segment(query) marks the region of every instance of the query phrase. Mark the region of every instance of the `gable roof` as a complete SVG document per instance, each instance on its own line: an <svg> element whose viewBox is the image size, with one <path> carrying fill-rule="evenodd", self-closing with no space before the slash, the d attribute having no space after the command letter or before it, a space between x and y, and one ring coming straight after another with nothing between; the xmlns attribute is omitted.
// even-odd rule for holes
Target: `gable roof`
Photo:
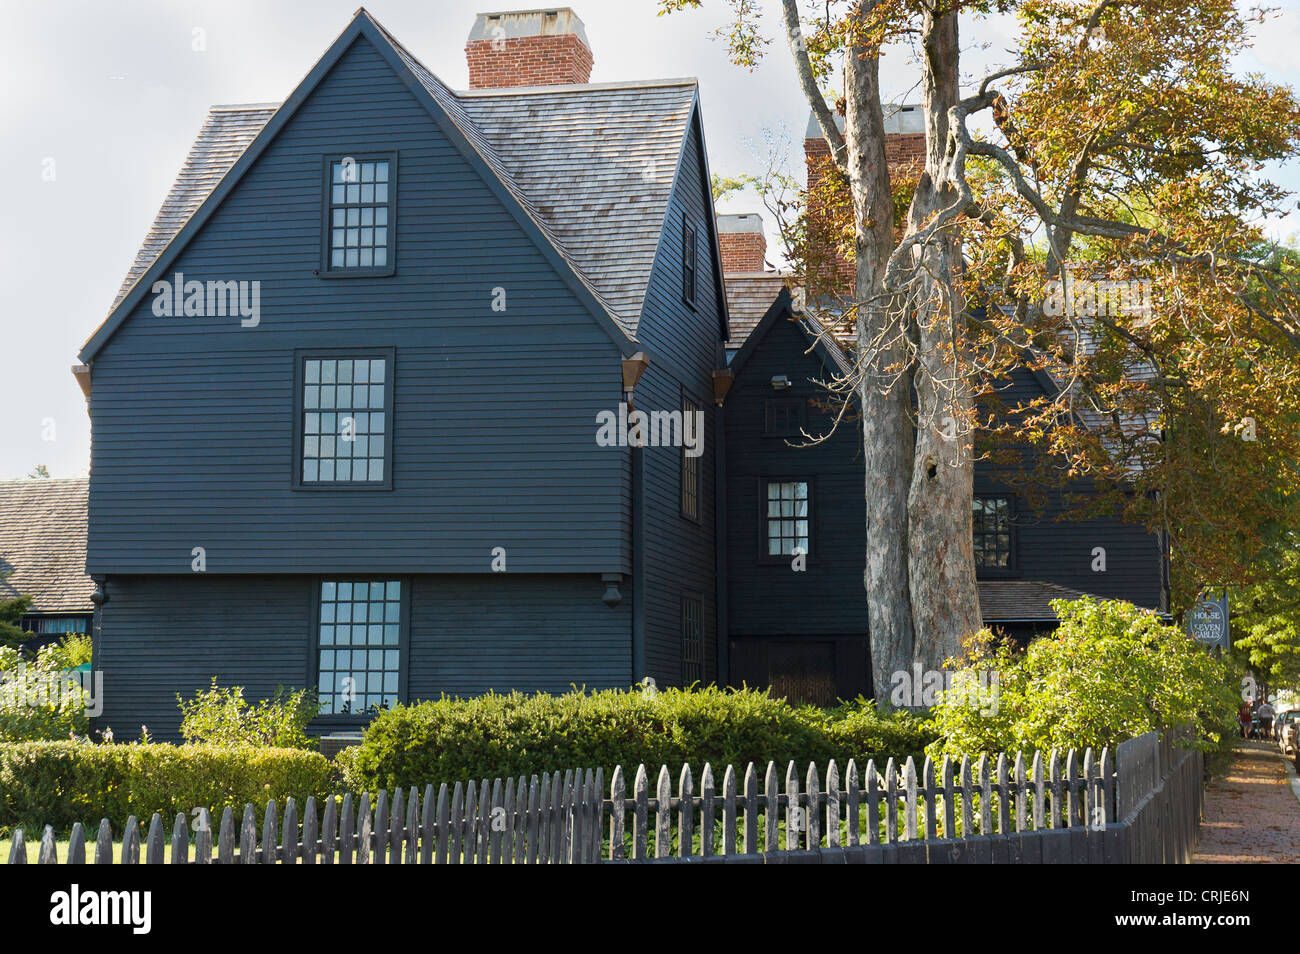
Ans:
<svg viewBox="0 0 1300 954"><path fill-rule="evenodd" d="M731 358L728 366L737 378L750 358L779 320L792 321L803 335L811 351L821 362L825 369L838 376L845 376L852 372L852 363L831 334L823 330L822 326L810 315L796 308L790 288L782 284L764 314L745 336L743 343Z"/></svg>
<svg viewBox="0 0 1300 954"><path fill-rule="evenodd" d="M724 277L730 327L729 349L738 350L753 332L766 313L781 290L786 287L792 276L781 272L756 271L752 272L728 272Z"/></svg>
<svg viewBox="0 0 1300 954"><path fill-rule="evenodd" d="M116 308L213 190L277 109L277 104L211 106L208 115L120 287L112 305Z"/></svg>
<svg viewBox="0 0 1300 954"><path fill-rule="evenodd" d="M451 141L458 147L626 353L631 353L676 174L699 103L695 79L455 92L425 67L363 8L283 104L213 107L123 283L107 319L85 344L79 358L88 363L149 289L152 277L164 270L357 37L365 36L402 76Z"/></svg>
<svg viewBox="0 0 1300 954"><path fill-rule="evenodd" d="M93 608L90 598L96 587L86 572L88 478L34 479L0 481L0 575L9 574L0 580L0 599L10 599L22 595L34 597L32 611L42 613L62 612L91 613Z"/></svg>
<svg viewBox="0 0 1300 954"><path fill-rule="evenodd" d="M584 275L630 335L635 333L668 208L674 177L695 104L695 81L673 80L635 85L547 87L525 90L484 90L461 94L460 102L508 171L514 188L543 221L577 271Z"/></svg>

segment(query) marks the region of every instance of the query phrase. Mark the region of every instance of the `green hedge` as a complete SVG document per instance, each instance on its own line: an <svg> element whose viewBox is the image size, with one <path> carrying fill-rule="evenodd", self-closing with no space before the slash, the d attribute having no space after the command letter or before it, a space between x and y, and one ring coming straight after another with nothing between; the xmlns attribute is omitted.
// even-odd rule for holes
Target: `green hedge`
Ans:
<svg viewBox="0 0 1300 954"><path fill-rule="evenodd" d="M626 773L639 764L702 767L706 761L715 766L795 762L803 766L810 761L883 759L918 755L933 737L918 719L906 715L880 716L870 705L859 704L828 711L807 707L797 708L759 691L706 688L686 691L669 689L650 696L639 691L572 692L562 695L491 694L471 699L446 698L398 707L375 716L360 745L342 754L338 761L349 789L362 790L524 775L571 768L624 767Z"/></svg>
<svg viewBox="0 0 1300 954"><path fill-rule="evenodd" d="M144 821L157 811L171 822L177 812L189 813L194 807L207 807L218 813L229 804L238 813L246 802L256 804L260 813L269 799L320 797L338 788L332 764L318 753L294 749L161 744L101 745L81 741L0 743L0 826L52 824L60 832L78 821L92 827L106 816L117 832L130 814Z"/></svg>

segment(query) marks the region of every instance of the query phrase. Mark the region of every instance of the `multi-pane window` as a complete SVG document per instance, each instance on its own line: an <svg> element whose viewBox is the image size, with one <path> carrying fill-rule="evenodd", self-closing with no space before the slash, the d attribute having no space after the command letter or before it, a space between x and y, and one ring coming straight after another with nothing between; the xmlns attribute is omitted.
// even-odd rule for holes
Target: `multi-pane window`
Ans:
<svg viewBox="0 0 1300 954"><path fill-rule="evenodd" d="M91 617L85 616L59 617L47 616L27 616L22 619L20 628L24 631L42 635L62 635L68 633L86 634L90 632L91 626Z"/></svg>
<svg viewBox="0 0 1300 954"><path fill-rule="evenodd" d="M395 193L395 164L390 158L366 159L343 157L329 162L329 200L327 212L327 264L329 270L374 269L388 270L392 261L393 198Z"/></svg>
<svg viewBox="0 0 1300 954"><path fill-rule="evenodd" d="M700 456L693 451L689 454L684 437L688 421L695 421L700 410L699 406L688 397L683 396L682 401L683 436L680 467L681 475L681 514L691 519L699 519L700 475ZM691 425L698 441L703 441L702 427L697 429Z"/></svg>
<svg viewBox="0 0 1300 954"><path fill-rule="evenodd" d="M303 358L301 406L302 421L300 474L302 484L386 484L390 419L389 408L391 369L388 357L344 357L332 358L309 356Z"/></svg>
<svg viewBox="0 0 1300 954"><path fill-rule="evenodd" d="M972 503L973 545L976 569L995 570L1010 570L1012 566L1012 519L1011 500L1007 497L975 496Z"/></svg>
<svg viewBox="0 0 1300 954"><path fill-rule="evenodd" d="M683 297L687 303L694 305L696 298L697 268L697 233L694 224L685 218L683 222L682 267Z"/></svg>
<svg viewBox="0 0 1300 954"><path fill-rule="evenodd" d="M398 701L401 658L401 581L329 581L321 583L320 602L318 691L322 715L361 714L376 708L390 707Z"/></svg>
<svg viewBox="0 0 1300 954"><path fill-rule="evenodd" d="M703 631L702 600L694 597L681 597L681 652L683 685L688 686L703 679Z"/></svg>
<svg viewBox="0 0 1300 954"><path fill-rule="evenodd" d="M766 520L767 556L771 557L810 553L809 514L809 484L805 481L768 481L766 485Z"/></svg>
<svg viewBox="0 0 1300 954"><path fill-rule="evenodd" d="M784 437L799 437L807 422L807 403L804 399L794 398L776 398L766 400L765 415L765 436Z"/></svg>

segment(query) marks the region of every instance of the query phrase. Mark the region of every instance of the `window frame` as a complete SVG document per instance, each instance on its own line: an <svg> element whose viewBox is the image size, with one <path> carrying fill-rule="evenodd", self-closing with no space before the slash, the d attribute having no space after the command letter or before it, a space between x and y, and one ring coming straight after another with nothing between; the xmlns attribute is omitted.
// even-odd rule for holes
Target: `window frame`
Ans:
<svg viewBox="0 0 1300 954"><path fill-rule="evenodd" d="M360 151L334 152L322 156L322 181L320 227L320 257L316 275L322 278L349 278L386 277L395 274L397 250L398 186L399 182L398 151ZM357 162L374 161L388 161L390 166L389 180L388 223L387 264L379 267L332 267L330 263L331 204L332 165L349 156Z"/></svg>
<svg viewBox="0 0 1300 954"><path fill-rule="evenodd" d="M291 457L292 475L291 490L312 492L333 490L354 491L388 491L393 489L394 438L396 433L394 403L396 369L394 347L340 347L335 348L310 348L294 349L293 446ZM307 481L303 479L304 402L305 366L308 359L360 359L384 358L387 363L385 378L384 411L387 423L385 438L384 478L382 481Z"/></svg>
<svg viewBox="0 0 1300 954"><path fill-rule="evenodd" d="M410 624L412 595L410 577L402 574L378 574L379 579L372 579L370 574L350 574L345 573L318 576L313 578L311 594L312 609L311 613L312 627L308 637L309 652L308 656L307 689L319 692L320 664L321 588L325 582L379 582L398 581L401 587L399 637L398 704L404 704L409 700ZM375 715L368 712L319 714L312 720L313 724L341 726L360 725L367 723Z"/></svg>
<svg viewBox="0 0 1300 954"><path fill-rule="evenodd" d="M684 688L696 683L705 684L705 653L704 600L702 593L690 591L679 593L679 645L681 686ZM687 672L687 616L686 612L688 604L693 604L698 611L696 619L698 659L696 663L698 667L698 675L693 679Z"/></svg>
<svg viewBox="0 0 1300 954"><path fill-rule="evenodd" d="M698 299L699 244L698 227L687 214L683 214L682 252L681 257L682 295L684 303L696 310Z"/></svg>
<svg viewBox="0 0 1300 954"><path fill-rule="evenodd" d="M811 476L780 474L759 476L757 491L759 516L758 531L758 560L760 564L789 566L796 554L784 554L772 555L768 553L768 542L767 486L772 483L803 483L807 484L808 524L808 550L804 555L808 565L813 565L816 552L818 535L816 497L816 480Z"/></svg>
<svg viewBox="0 0 1300 954"><path fill-rule="evenodd" d="M1017 511L1015 494L1007 492L975 490L972 495L972 501L987 499L1007 501L1007 521L1009 544L1008 562L1006 567L984 566L974 562L977 578L1011 578L1019 575L1018 560L1018 548L1016 516ZM975 544L974 510L972 505L972 547L973 561L977 561Z"/></svg>
<svg viewBox="0 0 1300 954"><path fill-rule="evenodd" d="M686 389L682 387L679 398L679 405L682 415L682 446L678 449L679 467L679 492L678 496L679 514L682 518L697 524L702 523L703 503L702 481L703 477L703 468L701 464L707 450L707 431L708 423L704 404L696 400ZM685 418L688 401L691 406L690 410L702 412L704 427L700 437L701 443L701 454L692 458L687 456L685 440ZM688 465L694 472L694 513L686 509L686 478Z"/></svg>
<svg viewBox="0 0 1300 954"><path fill-rule="evenodd" d="M793 437L801 437L800 429L806 429L808 425L808 399L803 397L789 397L764 398L764 413L763 436L767 438L787 439ZM795 429L793 433L782 433L773 427L773 412L778 406L793 407L797 410Z"/></svg>

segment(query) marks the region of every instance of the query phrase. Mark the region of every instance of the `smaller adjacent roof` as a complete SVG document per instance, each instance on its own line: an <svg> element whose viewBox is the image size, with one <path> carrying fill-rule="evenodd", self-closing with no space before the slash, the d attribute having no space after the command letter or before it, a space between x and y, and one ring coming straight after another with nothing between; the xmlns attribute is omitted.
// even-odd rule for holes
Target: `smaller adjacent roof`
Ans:
<svg viewBox="0 0 1300 954"><path fill-rule="evenodd" d="M1047 582L1035 581L1007 580L1003 581L982 581L977 583L982 618L987 623L1025 621L1056 622L1058 618L1049 602L1056 599L1073 600L1088 595L1081 591Z"/></svg>
<svg viewBox="0 0 1300 954"><path fill-rule="evenodd" d="M0 577L0 600L24 595L33 597L32 611L42 613L91 613L93 608L90 598L96 587L86 572L88 478L53 479L0 480Z"/></svg>
<svg viewBox="0 0 1300 954"><path fill-rule="evenodd" d="M771 307L782 288L786 286L792 277L788 273L762 271L758 272L734 272L725 274L724 278L730 327L729 349L738 351Z"/></svg>

